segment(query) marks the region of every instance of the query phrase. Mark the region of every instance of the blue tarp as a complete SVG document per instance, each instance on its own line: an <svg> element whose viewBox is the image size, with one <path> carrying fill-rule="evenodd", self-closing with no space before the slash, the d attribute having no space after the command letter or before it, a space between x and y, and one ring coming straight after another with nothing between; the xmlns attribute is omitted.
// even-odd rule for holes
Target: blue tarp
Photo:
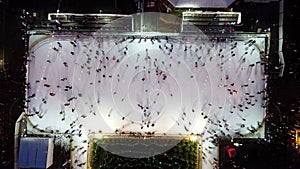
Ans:
<svg viewBox="0 0 300 169"><path fill-rule="evenodd" d="M47 139L39 139L25 138L20 140L19 159L18 164L19 168L46 168L47 162L48 146L49 140Z"/></svg>

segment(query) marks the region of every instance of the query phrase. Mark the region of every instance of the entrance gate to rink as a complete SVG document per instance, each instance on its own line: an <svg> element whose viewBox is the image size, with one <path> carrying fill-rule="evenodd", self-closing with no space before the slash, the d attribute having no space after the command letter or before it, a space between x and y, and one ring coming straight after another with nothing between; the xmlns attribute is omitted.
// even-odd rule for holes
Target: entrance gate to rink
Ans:
<svg viewBox="0 0 300 169"><path fill-rule="evenodd" d="M267 60L269 48L270 35L262 33L260 34L256 33L232 32L231 26L230 24L230 29L219 30L220 26L224 28L224 25L214 25L214 29L211 33L208 29L204 29L207 20L210 22L217 20L210 18L218 16L221 21L225 23L226 16L230 16L231 23L240 21L240 15L233 13L227 15L224 13L219 13L215 15L209 13L209 19L198 20L201 24L198 23L200 30L190 27L187 19L180 22L183 25L178 25L175 20L168 21L163 17L159 17L163 24L157 24L154 19L148 22L136 16L127 15L95 14L74 14L54 13L49 15L49 21L44 27L37 25L33 26L27 33L28 39L29 53L37 51L44 45L48 48L55 50L58 50L52 44L62 45L63 47L62 41L70 40L71 44L75 46L76 40L82 42L78 39L82 39L83 44L89 44L90 41L86 41L86 39L92 40L94 43L95 35L101 37L104 43L106 42L108 46L112 46L116 45L114 40L120 43L127 41L134 44L140 42L131 42L140 40L144 42L148 41L154 43L160 43L160 41L165 41L169 39L174 40L174 46L183 51L189 50L187 46L181 45L184 40L186 42L190 40L190 44L197 44L198 38L201 39L203 35L200 32L204 33L207 41L213 44L211 48L217 51L216 53L216 57L221 60L223 56L217 54L222 52L216 46L224 44L235 44L228 48L241 48L239 49L234 49L243 56L246 55L245 48L252 48L250 52L257 53L258 60L262 63ZM132 142L136 141L141 142L145 139L162 140L178 140L179 136L172 137L172 134L162 135L161 136L159 131L150 137L143 135L136 136L130 135L117 135L111 131L111 134L101 135L101 139L98 135L88 135L89 144L100 145L105 148L105 144L101 145L101 141L111 141L115 143L116 141L122 145L122 139L128 140ZM203 118L203 121L197 121L198 124L194 124L192 125L203 129L207 118L214 123L207 123L213 131L217 130L213 126L216 121L222 121L222 118L229 118L228 122L235 122L237 118L241 121L245 121L241 114L237 113L233 119L232 115L232 111L229 107L241 106L235 102L243 100L244 95L239 98L225 103L224 108L227 107L227 111L220 116L217 114L210 115L210 110L204 108L208 105L211 106L210 103L203 103L203 109L201 116L199 111L199 117ZM47 126L47 121L39 122L46 113L36 111L32 112L33 108L38 107L43 104L36 101L32 101L27 103L28 110L27 115L27 120L32 121L33 125ZM257 121L263 121L265 111L264 106L262 109L258 108L253 108L254 113L246 111L251 108L250 103L247 108L244 112L247 116L250 115L252 119L248 122L250 126L257 124ZM208 145L202 145L202 141L200 139L201 150L197 151L197 160L196 164L199 169L203 167L202 159L210 159L208 153L204 153L205 158L203 157L202 152L207 150ZM205 60L200 66L200 62L195 65L194 61L191 65L196 68L201 66L205 67L207 74L212 73L211 76L216 76L213 65L214 66L222 67L222 62L214 64L210 63L205 65ZM264 96L263 87L266 83L262 76L258 77L262 79L253 79L257 85L253 88L248 90L244 89L248 100L249 93L256 89L255 87L259 88ZM91 169L94 167L90 166L97 157L93 155L95 146L86 146L88 154L87 159L87 167ZM93 118L87 117L88 115L83 113L83 107L81 112L77 114L78 118L82 118L81 122L87 124L82 126L88 128L85 130L92 130L92 121L90 124L87 119L93 120ZM190 135L186 133L197 133L198 131L185 126L178 129L178 133L183 132L184 139ZM212 89L217 89L221 87L225 87L230 95L235 95L238 91L229 87L233 84L221 86L221 84L215 84L216 86ZM56 119L64 119L66 117L62 117L63 113L53 113L55 114L50 116L47 118ZM259 133L255 133L250 137L264 137L264 129L260 128ZM65 60L69 55L74 57L74 52L68 50L62 52L68 56L62 56ZM147 125L151 125L150 120L144 117L142 125L147 129ZM231 53L231 49L227 49L225 52L229 60L235 56ZM31 75L31 77L38 78L39 74L35 74L36 69L32 68L32 71L27 73ZM119 53L126 55L126 51L120 50L111 50L112 54ZM32 89L28 89L32 91L27 92L26 100L30 100L33 95ZM243 80L235 79L237 80L236 84L246 88ZM265 103L261 96L257 94L259 98L257 102L263 106ZM37 54L31 57L31 59L35 59L39 57L43 57L42 53L36 52ZM245 58L242 57L233 61L234 62L248 62ZM244 127L239 135L245 135L250 132ZM105 121L108 115L100 112L100 117ZM84 79L83 75L78 72L78 75L73 75L79 79ZM256 60L249 59L249 62L255 64L261 63ZM66 131L70 129L68 124L65 126L60 126L60 128L64 128ZM255 70L256 73L260 71L264 72L263 67L260 67ZM195 112L195 116L191 115L190 119L195 119L195 123L198 116ZM192 15L188 13L190 20L199 15ZM48 111L59 112L60 110L49 108ZM51 92L49 97L53 96L57 97L57 93ZM165 24L176 25L175 27L165 27ZM207 76L207 80L204 79L203 82L208 84L210 79ZM174 120L174 124L187 123L183 121L179 122ZM224 74L223 80L228 80L228 75ZM238 70L251 70L245 67L242 67ZM36 82L36 79L28 79L28 82ZM120 119L124 120L126 115L121 114ZM223 137L228 137L220 131L219 135ZM139 128L141 124L137 122L135 127ZM113 55L112 56L111 60L118 61ZM66 67L71 66L64 62L63 66ZM248 73L250 78L256 77L250 73ZM57 131L58 129L52 127L52 131ZM58 103L59 105L64 104L68 106L67 103ZM72 124L77 119L71 119ZM224 109L219 106L216 110ZM162 46L162 48L167 48L171 46ZM45 102L44 97L39 99ZM38 118L34 120L35 117L30 115L38 116ZM97 112L90 111L92 115ZM200 90L206 90L206 88L200 88ZM38 99L39 95L33 96ZM209 99L202 96L204 100ZM201 17L206 14L201 13ZM90 47L95 47L93 43ZM16 147L16 152L18 152L18 147ZM88 54L83 52L79 54ZM29 131L33 134L34 134L34 131ZM207 58L208 61L213 59ZM140 48L137 44L136 48ZM47 51L39 51L43 53ZM51 57L49 53L47 57ZM72 91L77 87L73 87ZM64 90L72 90L68 88ZM255 96L251 96L250 100ZM67 114L67 110L63 112ZM80 145L76 145L76 147L80 147ZM72 159L73 163L76 159ZM221 125L226 125L225 122ZM49 84L42 84L46 86ZM179 114L178 117L182 118ZM171 78L163 77L167 79ZM135 118L133 121L137 121ZM234 126L237 128L240 126ZM93 39L88 37L93 37ZM230 65L235 66L234 64Z"/></svg>

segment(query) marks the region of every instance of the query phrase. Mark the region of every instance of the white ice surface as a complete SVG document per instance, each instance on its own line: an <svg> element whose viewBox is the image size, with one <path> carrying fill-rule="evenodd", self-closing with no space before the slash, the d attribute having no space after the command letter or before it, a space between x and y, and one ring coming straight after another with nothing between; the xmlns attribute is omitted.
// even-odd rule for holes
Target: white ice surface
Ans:
<svg viewBox="0 0 300 169"><path fill-rule="evenodd" d="M209 138L215 134L220 135L226 134L234 137L236 133L247 134L252 125L255 129L265 116L265 110L262 106L265 86L264 73L260 52L254 44L243 41L238 41L228 38L222 42L205 40L194 37L169 37L168 41L163 38L159 40L143 39L125 39L121 36L111 36L103 37L99 34L72 36L54 35L38 43L30 49L28 80L30 87L28 91L28 96L35 96L28 99L28 114L31 114L30 121L42 129L49 129L63 131L70 130L70 124L82 125L82 131L86 137L91 132L114 133L116 129L124 131L165 133L170 135L196 133L203 134L203 148L210 146ZM203 163L204 168L209 166Z"/></svg>

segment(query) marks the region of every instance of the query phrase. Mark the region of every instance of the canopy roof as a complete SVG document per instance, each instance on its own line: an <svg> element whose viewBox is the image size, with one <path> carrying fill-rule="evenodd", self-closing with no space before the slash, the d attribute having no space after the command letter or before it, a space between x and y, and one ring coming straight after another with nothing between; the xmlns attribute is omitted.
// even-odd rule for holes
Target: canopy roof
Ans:
<svg viewBox="0 0 300 169"><path fill-rule="evenodd" d="M236 0L168 0L175 6L173 7L180 8L225 8L227 7L235 1Z"/></svg>

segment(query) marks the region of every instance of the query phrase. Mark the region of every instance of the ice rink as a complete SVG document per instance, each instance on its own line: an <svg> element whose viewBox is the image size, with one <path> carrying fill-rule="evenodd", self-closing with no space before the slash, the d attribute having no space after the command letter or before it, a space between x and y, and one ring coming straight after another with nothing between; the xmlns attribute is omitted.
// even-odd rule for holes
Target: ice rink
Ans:
<svg viewBox="0 0 300 169"><path fill-rule="evenodd" d="M216 150L211 150L207 153L207 147L213 147L215 138L221 136L238 137L252 133L261 127L265 114L265 64L263 60L265 46L265 39L253 36L243 39L227 36L205 36L201 34L177 35L172 34L168 36L107 34L98 32L88 34L80 33L65 35L60 34L48 35L32 35L29 53L28 74L28 111L27 115L34 128L52 133L71 133L78 142L86 148L85 141L90 133L111 134L123 132L151 133L157 135L185 135L193 133L202 136L203 155L209 160L217 154ZM83 162L86 157L74 155L74 158L81 158ZM252 137L264 137L263 133Z"/></svg>

